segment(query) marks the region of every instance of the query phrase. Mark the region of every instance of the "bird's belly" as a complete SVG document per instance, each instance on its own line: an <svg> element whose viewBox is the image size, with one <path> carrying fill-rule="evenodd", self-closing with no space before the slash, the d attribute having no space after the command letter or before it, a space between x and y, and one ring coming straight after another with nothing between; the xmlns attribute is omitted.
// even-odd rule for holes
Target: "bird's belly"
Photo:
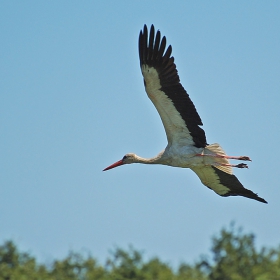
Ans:
<svg viewBox="0 0 280 280"><path fill-rule="evenodd" d="M188 168L201 166L205 165L203 159L203 157L199 156L197 156L197 154L201 154L203 150L203 148L197 148L193 147L192 149L182 149L174 151L169 151L169 156L168 165L176 167Z"/></svg>
<svg viewBox="0 0 280 280"><path fill-rule="evenodd" d="M170 165L175 167L179 167L188 168L201 166L205 165L203 161L203 158L194 154L195 155L181 156L180 158L176 159L173 158L171 163Z"/></svg>

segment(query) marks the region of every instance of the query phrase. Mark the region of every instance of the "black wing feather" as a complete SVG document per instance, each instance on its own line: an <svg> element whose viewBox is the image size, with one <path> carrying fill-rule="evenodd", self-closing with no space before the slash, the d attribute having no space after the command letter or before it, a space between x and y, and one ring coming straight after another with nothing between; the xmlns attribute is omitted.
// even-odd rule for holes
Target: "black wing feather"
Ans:
<svg viewBox="0 0 280 280"><path fill-rule="evenodd" d="M218 176L221 184L225 186L230 189L230 191L222 196L241 196L256 200L265 203L267 203L267 201L260 197L256 194L250 190L247 189L243 186L235 175L226 173L213 166L212 167Z"/></svg>

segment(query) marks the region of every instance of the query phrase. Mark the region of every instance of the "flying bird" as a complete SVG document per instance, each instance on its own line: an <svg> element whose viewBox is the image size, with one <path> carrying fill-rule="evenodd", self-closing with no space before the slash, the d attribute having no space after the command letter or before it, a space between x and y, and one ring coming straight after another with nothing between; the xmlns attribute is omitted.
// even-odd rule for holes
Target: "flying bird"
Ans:
<svg viewBox="0 0 280 280"><path fill-rule="evenodd" d="M133 153L128 153L120 160L104 169L104 171L126 164L136 163L151 164L159 164L185 168L189 168L195 172L203 184L221 196L225 197L232 196L242 196L262 202L267 203L264 199L242 185L232 171L232 167L243 168L248 168L247 164L243 163L235 164L230 164L229 159L251 161L250 157L244 156L228 156L218 143L207 144L205 133L201 127L203 124L199 115L194 105L186 91L180 82L173 55L171 56L172 48L170 44L166 49L166 37L161 37L160 31L155 32L154 25L151 26L149 36L146 24L143 29L140 31L139 40L139 50L140 66L144 81L144 85L148 96L156 108L162 121L166 134L168 143L166 148L153 158L145 159Z"/></svg>

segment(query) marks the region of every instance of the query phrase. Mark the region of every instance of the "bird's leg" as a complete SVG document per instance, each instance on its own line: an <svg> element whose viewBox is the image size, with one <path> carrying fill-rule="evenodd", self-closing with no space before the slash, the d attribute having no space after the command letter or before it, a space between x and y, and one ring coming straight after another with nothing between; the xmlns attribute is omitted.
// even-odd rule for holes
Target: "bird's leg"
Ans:
<svg viewBox="0 0 280 280"><path fill-rule="evenodd" d="M196 156L208 156L220 158L233 159L237 160L252 161L248 156L238 156L240 157L232 156L223 155L215 154L196 154Z"/></svg>

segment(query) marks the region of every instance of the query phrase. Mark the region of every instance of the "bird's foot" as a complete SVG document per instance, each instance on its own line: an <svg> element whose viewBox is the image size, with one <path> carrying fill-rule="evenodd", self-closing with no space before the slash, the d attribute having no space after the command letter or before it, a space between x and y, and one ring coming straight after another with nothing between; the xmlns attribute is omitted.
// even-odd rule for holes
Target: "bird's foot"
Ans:
<svg viewBox="0 0 280 280"><path fill-rule="evenodd" d="M222 166L227 166L239 168L248 168L248 165L244 163L241 163L236 165L232 164L216 164Z"/></svg>
<svg viewBox="0 0 280 280"><path fill-rule="evenodd" d="M247 156L241 156L237 159L247 161L253 161Z"/></svg>
<svg viewBox="0 0 280 280"><path fill-rule="evenodd" d="M248 168L248 165L244 163L240 163L240 164L235 165L235 167L240 168Z"/></svg>

